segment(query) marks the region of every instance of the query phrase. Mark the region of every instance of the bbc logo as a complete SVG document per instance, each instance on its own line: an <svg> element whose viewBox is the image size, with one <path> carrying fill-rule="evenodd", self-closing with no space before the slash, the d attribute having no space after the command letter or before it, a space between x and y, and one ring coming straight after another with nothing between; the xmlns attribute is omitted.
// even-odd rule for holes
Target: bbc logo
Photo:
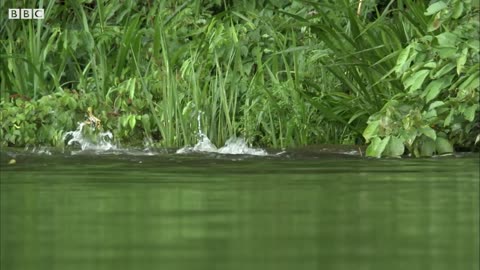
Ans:
<svg viewBox="0 0 480 270"><path fill-rule="evenodd" d="M9 9L8 12L8 19L44 19L44 9Z"/></svg>

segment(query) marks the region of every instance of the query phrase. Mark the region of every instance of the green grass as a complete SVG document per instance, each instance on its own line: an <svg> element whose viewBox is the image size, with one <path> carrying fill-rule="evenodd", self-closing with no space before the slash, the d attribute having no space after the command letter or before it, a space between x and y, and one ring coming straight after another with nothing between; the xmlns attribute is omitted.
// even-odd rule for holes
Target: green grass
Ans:
<svg viewBox="0 0 480 270"><path fill-rule="evenodd" d="M2 105L12 110L3 114L2 138L8 138L4 144L17 145L32 143L58 144L58 135L37 139L31 138L39 127L55 129L51 134L68 131L75 120L81 120L87 107L92 106L106 128L113 131L117 141L126 144L141 143L145 138L159 146L177 147L196 143L198 128L197 116L201 118L202 131L218 146L233 136L242 136L255 145L282 148L324 143L351 143L360 142L369 117L382 109L387 101L405 90L401 80L392 73L399 54L428 24L423 15L425 6L409 1L392 2L372 20L366 14L374 11L374 6L365 4L359 17L356 13L358 1L295 1L282 7L248 1L233 2L189 0L179 4L175 1L95 1L90 4L67 0L62 4L55 1L39 2L45 9L45 20L32 21L22 20L10 21L2 17L0 53ZM24 120L18 118L8 104L16 106L19 98L28 99L39 110L57 106L56 118L42 121L26 114ZM37 123L26 130L15 130L14 125L36 119ZM50 97L51 103L39 102L43 97ZM1 9L10 8L9 3L1 2Z"/></svg>

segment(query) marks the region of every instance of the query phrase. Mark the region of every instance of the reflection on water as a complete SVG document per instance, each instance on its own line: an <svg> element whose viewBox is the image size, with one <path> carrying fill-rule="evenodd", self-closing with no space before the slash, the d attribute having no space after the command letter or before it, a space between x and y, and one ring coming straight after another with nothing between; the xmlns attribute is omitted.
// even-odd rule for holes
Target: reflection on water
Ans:
<svg viewBox="0 0 480 270"><path fill-rule="evenodd" d="M413 160L372 160L331 156L297 159L235 157L235 161L218 155L204 156L175 155L153 156L57 156L18 156L16 166L1 166L0 229L0 269L287 269L479 269L479 176L478 157Z"/></svg>

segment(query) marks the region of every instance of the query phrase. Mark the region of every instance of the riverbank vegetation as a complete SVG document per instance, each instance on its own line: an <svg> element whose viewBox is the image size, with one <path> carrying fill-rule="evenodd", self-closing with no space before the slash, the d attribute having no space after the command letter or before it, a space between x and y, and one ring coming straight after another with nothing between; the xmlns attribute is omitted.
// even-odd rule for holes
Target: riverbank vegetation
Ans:
<svg viewBox="0 0 480 270"><path fill-rule="evenodd" d="M401 155L428 156L460 150L478 150L479 122L479 1L455 0L431 1L356 1L351 0L331 1L200 1L39 1L45 12L44 20L8 20L5 15L0 19L1 51L0 56L1 122L0 137L3 146L46 145L63 146L65 132L76 129L77 123L83 121L88 107L93 107L94 113L102 122L102 129L112 131L116 142L126 145L147 143L159 147L176 147L195 144L198 139L199 119L204 133L218 146L233 136L240 136L256 146L281 148L318 144L368 144L367 155L376 157ZM1 1L0 9L17 8L14 1Z"/></svg>

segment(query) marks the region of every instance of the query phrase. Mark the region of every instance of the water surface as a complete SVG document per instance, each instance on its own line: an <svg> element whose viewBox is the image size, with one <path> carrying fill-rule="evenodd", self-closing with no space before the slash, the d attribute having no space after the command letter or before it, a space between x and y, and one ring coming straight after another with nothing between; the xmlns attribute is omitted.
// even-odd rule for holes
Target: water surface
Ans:
<svg viewBox="0 0 480 270"><path fill-rule="evenodd" d="M479 155L422 159L390 159L376 160L336 154L287 154L279 156L256 157L213 154L178 155L174 154L135 155L129 154L85 154L55 153L48 155L17 152L8 154L4 151L1 156L0 199L0 269L47 269L344 269L479 269ZM14 154L17 164L5 165Z"/></svg>

